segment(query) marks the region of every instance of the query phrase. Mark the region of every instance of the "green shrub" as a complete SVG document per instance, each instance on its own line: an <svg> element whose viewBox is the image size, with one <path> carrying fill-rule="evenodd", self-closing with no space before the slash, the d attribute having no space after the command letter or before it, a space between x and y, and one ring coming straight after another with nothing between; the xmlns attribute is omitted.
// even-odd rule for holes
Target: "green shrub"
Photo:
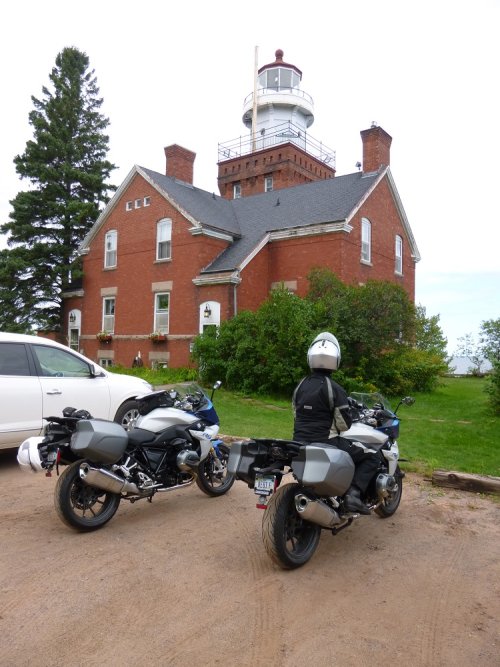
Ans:
<svg viewBox="0 0 500 667"><path fill-rule="evenodd" d="M485 391L488 395L489 399L488 400L489 405L495 415L500 415L500 361L493 359L493 368L486 381L485 387Z"/></svg>

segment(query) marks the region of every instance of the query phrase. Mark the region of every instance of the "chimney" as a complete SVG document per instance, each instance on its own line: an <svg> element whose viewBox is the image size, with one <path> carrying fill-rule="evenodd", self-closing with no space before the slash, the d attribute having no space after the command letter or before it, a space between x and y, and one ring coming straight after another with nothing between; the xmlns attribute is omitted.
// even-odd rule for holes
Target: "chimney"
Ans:
<svg viewBox="0 0 500 667"><path fill-rule="evenodd" d="M183 181L192 185L193 183L193 167L196 154L193 152L178 145L175 144L164 148L166 159L166 175L173 178Z"/></svg>
<svg viewBox="0 0 500 667"><path fill-rule="evenodd" d="M393 138L374 122L369 129L361 131L361 135L363 146L363 173L375 172L382 166L390 166L390 148Z"/></svg>

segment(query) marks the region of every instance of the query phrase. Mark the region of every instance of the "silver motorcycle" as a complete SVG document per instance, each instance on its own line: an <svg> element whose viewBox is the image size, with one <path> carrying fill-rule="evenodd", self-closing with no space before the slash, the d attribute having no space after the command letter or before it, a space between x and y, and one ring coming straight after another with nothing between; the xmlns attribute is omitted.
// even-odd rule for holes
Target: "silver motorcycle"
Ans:
<svg viewBox="0 0 500 667"><path fill-rule="evenodd" d="M262 523L262 535L264 546L271 559L284 569L298 568L308 562L317 548L322 530L327 530L334 535L351 525L359 515L344 508L344 495L351 485L355 468L349 454L329 444L321 443L305 444L291 440L255 438L249 441L234 442L231 448L227 471L237 479L246 482L258 497L257 507L265 510ZM354 420L350 429L341 433L341 437L360 442L376 452L379 462L378 468L369 485L363 500L372 512L383 518L391 517L398 508L402 497L404 472L400 469L398 441L400 420L396 413L400 405L413 405L414 399L409 397L402 398L396 409L392 411L387 400L380 394L358 394L350 395L349 402ZM290 472L294 482L280 484Z"/></svg>

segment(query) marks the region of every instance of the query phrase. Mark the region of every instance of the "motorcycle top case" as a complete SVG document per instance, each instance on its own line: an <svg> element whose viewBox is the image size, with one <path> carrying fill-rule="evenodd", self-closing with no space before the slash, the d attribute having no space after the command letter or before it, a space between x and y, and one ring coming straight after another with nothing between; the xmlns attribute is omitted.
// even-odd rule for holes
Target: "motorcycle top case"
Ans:
<svg viewBox="0 0 500 667"><path fill-rule="evenodd" d="M117 462L122 456L128 444L128 438L127 433L120 424L114 422L103 420L94 419L92 420L82 420L77 423L75 432L71 438L70 446L73 452L80 458L88 459L94 463L111 464Z"/></svg>

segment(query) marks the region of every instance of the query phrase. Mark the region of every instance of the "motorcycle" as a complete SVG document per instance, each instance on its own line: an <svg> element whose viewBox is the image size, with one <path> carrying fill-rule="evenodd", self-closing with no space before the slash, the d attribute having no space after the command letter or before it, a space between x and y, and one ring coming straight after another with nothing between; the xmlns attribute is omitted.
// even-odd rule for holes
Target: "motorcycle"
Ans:
<svg viewBox="0 0 500 667"><path fill-rule="evenodd" d="M151 500L156 493L171 491L189 486L195 482L202 491L210 496L221 496L231 488L235 480L227 471L229 448L218 438L219 420L213 404L213 394L222 383L216 382L209 398L198 385L179 385L175 388L157 391L137 397L139 415L131 430L125 430L119 423L92 418L86 410L64 409L62 417L48 417L43 437L32 437L23 442L18 450L17 460L23 469L45 472L49 477L55 468L59 476L59 465L68 465L58 478L55 490L55 508L61 520L70 527L80 531L90 531L102 527L114 516L122 499L133 503L141 499Z"/></svg>
<svg viewBox="0 0 500 667"><path fill-rule="evenodd" d="M344 506L344 495L351 485L355 467L349 454L331 445L323 443L305 444L291 440L256 438L248 441L234 442L229 455L228 470L236 479L246 482L258 497L257 507L265 510L262 523L262 536L265 549L272 560L284 569L298 568L308 562L318 547L322 530L329 530L334 536L352 524L360 515L346 510ZM390 409L388 401L380 394L352 393L349 400L353 422L349 430L341 433L341 437L360 442L376 452L379 462L378 468L369 485L363 500L371 511L384 519L396 513L402 497L404 472L399 467L399 449L397 441L400 420L396 412L402 404L409 406L415 402L412 397L403 397L394 411ZM280 484L288 473L292 474L294 482Z"/></svg>

